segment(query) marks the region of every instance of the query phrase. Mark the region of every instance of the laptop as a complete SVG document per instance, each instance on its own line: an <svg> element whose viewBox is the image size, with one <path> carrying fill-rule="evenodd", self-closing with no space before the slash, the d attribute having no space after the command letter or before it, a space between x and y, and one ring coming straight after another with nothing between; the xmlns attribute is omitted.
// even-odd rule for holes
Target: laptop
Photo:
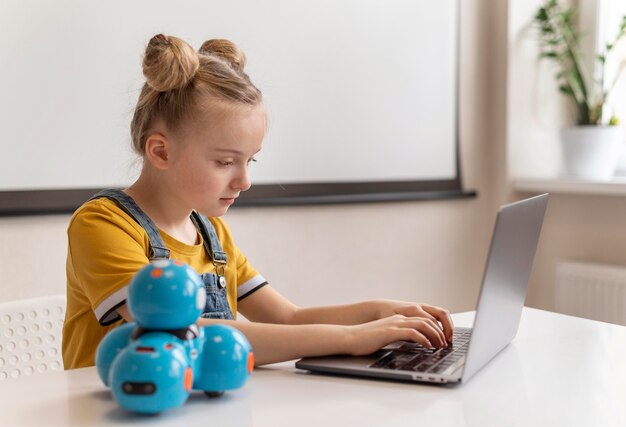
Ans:
<svg viewBox="0 0 626 427"><path fill-rule="evenodd" d="M427 349L416 343L402 342L394 343L371 355L362 357L348 356L332 356L305 358L296 362L296 368L316 373L356 376L394 380L446 384L466 382L511 342L517 332L526 294L534 257L548 200L548 194L544 194L502 206L498 212L485 269L474 321L473 328L455 328L453 342L445 349Z"/></svg>

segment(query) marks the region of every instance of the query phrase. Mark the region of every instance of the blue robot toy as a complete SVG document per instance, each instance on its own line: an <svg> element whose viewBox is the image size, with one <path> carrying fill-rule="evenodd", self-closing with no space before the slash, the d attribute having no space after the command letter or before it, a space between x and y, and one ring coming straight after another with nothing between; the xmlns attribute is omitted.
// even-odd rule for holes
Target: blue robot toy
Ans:
<svg viewBox="0 0 626 427"><path fill-rule="evenodd" d="M124 324L110 331L101 342L96 352L96 365L99 376L105 385L110 387L114 398L121 407L136 412L152 414L183 405L193 390L202 390L209 396L219 396L226 391L243 387L254 367L254 358L251 346L243 334L236 329L225 325L197 326L195 322L205 308L206 296L204 285L199 275L190 267L178 261L160 260L147 265L136 274L129 286L128 305L135 322Z"/></svg>

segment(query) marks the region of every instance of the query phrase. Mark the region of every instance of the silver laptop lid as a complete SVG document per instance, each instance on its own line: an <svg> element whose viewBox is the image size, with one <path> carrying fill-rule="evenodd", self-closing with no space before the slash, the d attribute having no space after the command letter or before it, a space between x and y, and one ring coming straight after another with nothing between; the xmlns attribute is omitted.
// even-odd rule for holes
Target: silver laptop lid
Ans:
<svg viewBox="0 0 626 427"><path fill-rule="evenodd" d="M498 212L478 302L471 341L466 358L462 381L466 381L505 347L516 335L525 299L535 253L548 200L548 193L539 196L502 206Z"/></svg>

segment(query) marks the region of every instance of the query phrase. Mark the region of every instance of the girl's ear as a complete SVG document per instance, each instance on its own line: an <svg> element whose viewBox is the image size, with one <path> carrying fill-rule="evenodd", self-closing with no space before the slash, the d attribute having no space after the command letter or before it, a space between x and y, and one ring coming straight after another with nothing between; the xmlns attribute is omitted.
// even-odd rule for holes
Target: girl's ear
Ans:
<svg viewBox="0 0 626 427"><path fill-rule="evenodd" d="M170 142L162 133L154 133L149 135L146 141L145 148L145 154L146 158L152 165L158 169L168 169L170 163L169 158Z"/></svg>

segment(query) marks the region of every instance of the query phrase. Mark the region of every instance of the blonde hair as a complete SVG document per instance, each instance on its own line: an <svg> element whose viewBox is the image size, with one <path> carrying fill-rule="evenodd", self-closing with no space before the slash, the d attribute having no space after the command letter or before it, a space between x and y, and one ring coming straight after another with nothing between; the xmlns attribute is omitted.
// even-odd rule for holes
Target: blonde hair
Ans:
<svg viewBox="0 0 626 427"><path fill-rule="evenodd" d="M183 122L191 119L214 101L245 106L255 106L262 103L262 95L244 71L245 55L234 43L224 39L215 39L204 42L197 53L187 42L176 37L159 34L152 37L147 46L143 60L143 73L146 79L138 100L131 124L132 147L138 154L143 155L146 141L152 125L157 120L162 120L170 131L177 131Z"/></svg>

